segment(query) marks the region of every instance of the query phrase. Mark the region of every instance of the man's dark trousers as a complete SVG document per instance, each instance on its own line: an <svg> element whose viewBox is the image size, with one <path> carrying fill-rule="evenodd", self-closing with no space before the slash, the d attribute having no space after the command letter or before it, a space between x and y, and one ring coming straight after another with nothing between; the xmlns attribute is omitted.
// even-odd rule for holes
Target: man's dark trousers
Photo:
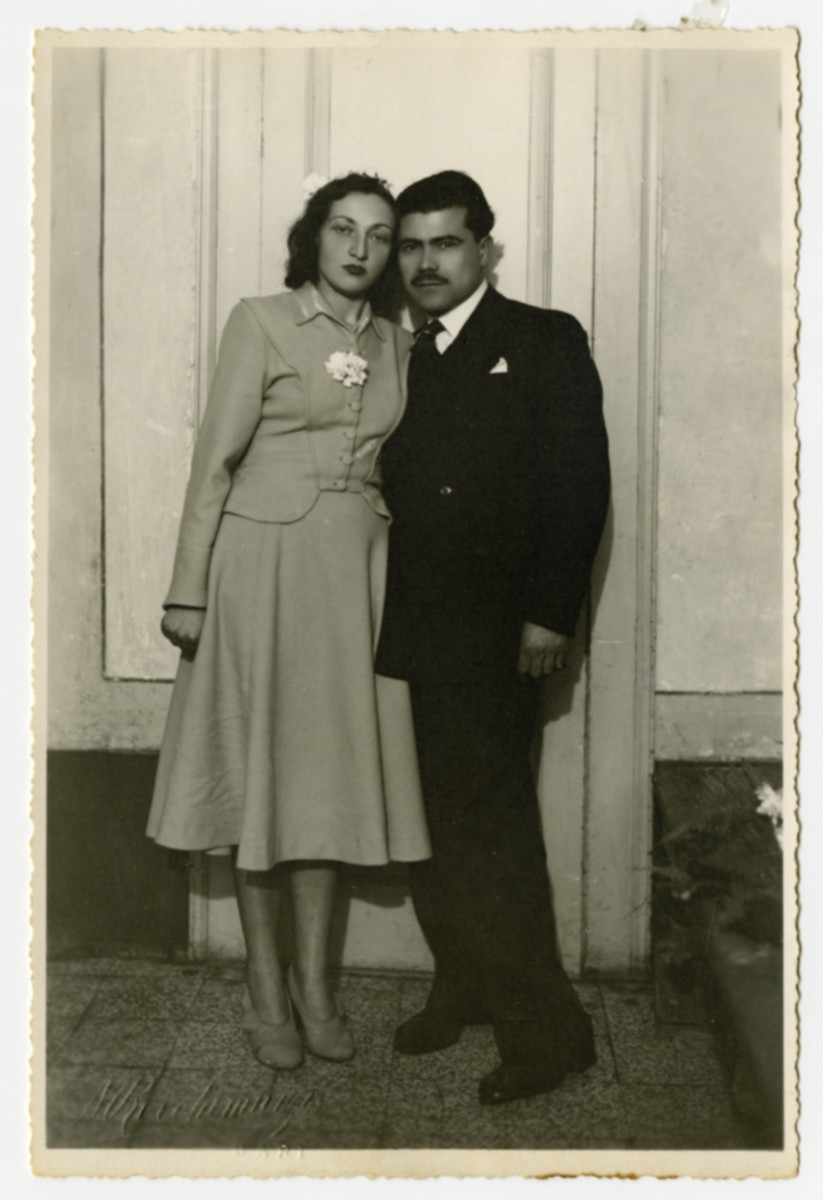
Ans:
<svg viewBox="0 0 823 1200"><path fill-rule="evenodd" d="M415 725L433 858L411 866L411 887L416 912L436 960L436 980L429 1004L446 1019L491 1020L504 1063L553 1067L568 1057L584 1057L591 1047L591 1026L559 962L545 853L530 759L539 689L535 681L520 681L514 673L511 681L492 688L456 686L412 686Z"/></svg>

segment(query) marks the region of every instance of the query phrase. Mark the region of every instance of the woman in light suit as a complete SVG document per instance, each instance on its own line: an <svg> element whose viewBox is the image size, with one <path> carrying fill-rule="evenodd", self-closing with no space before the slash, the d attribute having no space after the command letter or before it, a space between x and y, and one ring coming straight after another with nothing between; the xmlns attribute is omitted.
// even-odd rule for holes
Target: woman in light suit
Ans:
<svg viewBox="0 0 823 1200"><path fill-rule="evenodd" d="M193 461L162 630L182 652L162 747L148 834L165 846L191 850L233 849L237 897L247 951L244 1027L255 1055L271 1067L292 1068L302 1062L303 1048L335 1061L352 1057L354 1042L332 993L326 970L338 862L373 865L427 858L430 852L420 794L409 702L404 684L374 676L373 659L382 611L389 519L380 489L379 450L402 416L408 335L371 311L368 298L391 257L395 227L394 201L381 180L353 173L320 187L289 234L286 283L292 292L240 301L229 317ZM278 946L278 900L288 882L294 911L294 960L284 978Z"/></svg>

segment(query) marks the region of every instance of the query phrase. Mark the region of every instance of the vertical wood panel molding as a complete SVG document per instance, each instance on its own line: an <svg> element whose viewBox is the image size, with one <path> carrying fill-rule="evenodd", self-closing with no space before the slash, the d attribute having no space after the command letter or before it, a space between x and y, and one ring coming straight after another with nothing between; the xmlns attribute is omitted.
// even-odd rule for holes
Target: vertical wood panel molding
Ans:
<svg viewBox="0 0 823 1200"><path fill-rule="evenodd" d="M261 291L265 294L283 291L287 232L300 213L303 205L302 183L307 173L307 121L306 102L310 93L311 51L271 50L264 53L262 109L263 151L261 182L262 200L262 232L259 256L261 267Z"/></svg>
<svg viewBox="0 0 823 1200"><path fill-rule="evenodd" d="M217 343L217 246L219 123L220 100L218 50L204 50L201 64L200 151L200 187L199 194L197 303L199 309L198 370L198 425L202 418L216 361ZM209 942L209 907L202 894L205 882L208 878L208 856L203 852L192 853L189 898L189 956L197 960L207 957Z"/></svg>
<svg viewBox="0 0 823 1200"><path fill-rule="evenodd" d="M593 340L594 329L595 140L596 136L597 60L596 51L569 49L554 59L554 118L552 145L555 163L553 172L558 182L551 195L552 245L551 305L574 315L583 325Z"/></svg>
<svg viewBox="0 0 823 1200"><path fill-rule="evenodd" d="M326 49L312 49L309 53L309 64L306 83L305 152L305 175L315 173L326 176L330 173L331 84L331 51Z"/></svg>
<svg viewBox="0 0 823 1200"><path fill-rule="evenodd" d="M200 156L199 175L199 205L196 297L199 311L196 372L199 416L201 420L216 359L216 315L218 146L219 81L216 50L203 50L200 68L200 105L197 135Z"/></svg>
<svg viewBox="0 0 823 1200"><path fill-rule="evenodd" d="M640 221L641 253L639 332L638 443L637 500L637 634L634 694L634 781L632 813L632 908L630 965L635 969L645 964L650 951L653 745L654 697L655 590L657 487L657 432L658 426L661 241L661 88L659 52L649 51L643 58L643 180Z"/></svg>
<svg viewBox="0 0 823 1200"><path fill-rule="evenodd" d="M529 99L530 147L528 186L528 225L529 239L527 265L526 298L528 303L544 307L551 306L553 179L554 157L554 80L553 73L555 57L553 50L534 50L530 57L530 95Z"/></svg>
<svg viewBox="0 0 823 1200"><path fill-rule="evenodd" d="M643 51L598 57L595 277L595 356L603 378L614 473L612 513L594 574L595 613L591 652L591 682L587 747L589 765L585 876L586 966L592 970L619 971L644 967L648 949L648 869L649 865L652 692L652 575L654 500L654 428L656 385L658 234L657 166L658 92L656 67L648 71Z"/></svg>
<svg viewBox="0 0 823 1200"><path fill-rule="evenodd" d="M241 297L259 294L261 273L262 171L263 128L262 124L263 52L256 49L220 50L218 60L219 84L216 228L216 328L222 331L230 311Z"/></svg>
<svg viewBox="0 0 823 1200"><path fill-rule="evenodd" d="M204 852L194 852L191 856L191 867L189 883L189 956L196 960L206 959L212 952L210 933L210 924L209 883L211 876L211 856ZM242 934L235 948L237 958L244 955L245 949Z"/></svg>
<svg viewBox="0 0 823 1200"><path fill-rule="evenodd" d="M593 53L554 56L550 51L532 55L531 93L531 138L529 170L529 253L527 269L529 301L538 305L559 305L575 313L587 324L592 312L592 267L594 204L594 152L595 78ZM555 902L558 936L564 963L573 975L579 974L583 965L584 915L583 911L586 711L589 676L587 655L588 614L582 613L571 659L573 670L553 680L546 687L543 736L540 750L538 791Z"/></svg>

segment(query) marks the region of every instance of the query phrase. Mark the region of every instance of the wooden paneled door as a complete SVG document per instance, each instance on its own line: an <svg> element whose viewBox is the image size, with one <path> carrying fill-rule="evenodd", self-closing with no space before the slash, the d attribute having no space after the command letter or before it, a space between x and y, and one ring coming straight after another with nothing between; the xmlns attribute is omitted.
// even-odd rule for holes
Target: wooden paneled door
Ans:
<svg viewBox="0 0 823 1200"><path fill-rule="evenodd" d="M157 633L158 606L166 586L190 453L223 322L238 297L281 290L286 230L300 210L305 175L376 169L396 188L445 167L464 168L483 184L497 214L494 282L506 295L572 311L588 329L604 384L614 477L614 503L595 575L590 610L580 620L575 670L549 688L540 761L540 794L564 956L571 971L639 969L647 954L652 611L651 606L656 358L658 64L653 52L526 48L515 38L489 46L469 35L458 44L418 35L413 44L376 50L368 38L347 48L108 50L100 69L103 453L104 673L107 689L130 688L144 728L158 730L175 658ZM343 938L346 961L399 966L429 962L402 881L354 887ZM192 902L192 944L197 953L239 954L242 943L225 867L210 861L197 876Z"/></svg>

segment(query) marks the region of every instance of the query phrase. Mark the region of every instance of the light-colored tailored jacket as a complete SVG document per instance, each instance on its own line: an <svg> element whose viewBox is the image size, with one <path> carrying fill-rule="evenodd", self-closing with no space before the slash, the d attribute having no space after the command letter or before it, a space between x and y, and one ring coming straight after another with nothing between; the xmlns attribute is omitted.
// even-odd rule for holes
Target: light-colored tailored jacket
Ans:
<svg viewBox="0 0 823 1200"><path fill-rule="evenodd" d="M210 557L223 511L264 522L289 523L305 517L322 492L358 492L380 515L389 516L380 488L378 457L381 445L400 421L405 403L405 375L411 336L389 321L373 316L368 308L354 331L330 312L310 282L291 293L241 300L231 312L221 342L216 370L194 452L182 516L171 586L163 605L205 607ZM368 363L365 386L346 386L325 369L331 355L339 351L356 353Z"/></svg>

